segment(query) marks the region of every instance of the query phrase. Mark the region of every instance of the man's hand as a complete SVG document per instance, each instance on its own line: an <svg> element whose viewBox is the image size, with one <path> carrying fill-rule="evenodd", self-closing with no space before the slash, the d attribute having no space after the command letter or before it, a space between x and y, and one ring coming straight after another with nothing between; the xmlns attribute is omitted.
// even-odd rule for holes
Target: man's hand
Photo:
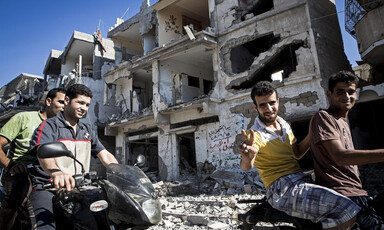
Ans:
<svg viewBox="0 0 384 230"><path fill-rule="evenodd" d="M71 191L75 186L75 180L71 175L63 173L62 171L58 171L51 173L51 175L53 180L54 186L57 189L63 188L65 187L67 193Z"/></svg>
<svg viewBox="0 0 384 230"><path fill-rule="evenodd" d="M253 148L254 138L254 131L250 129L250 135L249 139L248 136L245 130L240 131L242 132L243 141L239 147L238 146L239 154L240 152L242 158L240 163L240 167L245 171L249 170L253 167L253 163L255 158L258 151L254 146Z"/></svg>
<svg viewBox="0 0 384 230"><path fill-rule="evenodd" d="M17 163L13 161L9 161L8 165L7 165L6 169L11 175L11 176L24 173L27 173L27 168L25 164L23 163Z"/></svg>

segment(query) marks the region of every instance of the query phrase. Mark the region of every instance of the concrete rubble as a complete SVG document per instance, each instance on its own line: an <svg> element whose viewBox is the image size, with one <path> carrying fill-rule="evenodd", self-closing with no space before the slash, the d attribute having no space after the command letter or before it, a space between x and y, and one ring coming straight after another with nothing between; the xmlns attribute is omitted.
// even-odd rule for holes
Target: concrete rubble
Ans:
<svg viewBox="0 0 384 230"><path fill-rule="evenodd" d="M163 220L159 225L150 227L149 230L164 229L220 229L224 230L229 229L237 229L241 222L237 220L238 214L247 212L252 206L252 203L239 203L240 200L252 200L263 199L265 192L265 188L257 184L253 182L260 179L257 172L247 173L242 173L218 170L208 176L202 177L196 177L184 175L180 181L168 182L161 181L153 184L160 198L162 204Z"/></svg>

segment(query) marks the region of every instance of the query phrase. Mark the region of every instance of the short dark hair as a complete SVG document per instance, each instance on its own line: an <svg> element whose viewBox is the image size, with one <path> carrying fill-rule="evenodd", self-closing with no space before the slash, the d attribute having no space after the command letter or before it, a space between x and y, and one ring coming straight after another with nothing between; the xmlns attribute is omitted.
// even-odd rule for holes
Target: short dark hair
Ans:
<svg viewBox="0 0 384 230"><path fill-rule="evenodd" d="M63 88L54 88L50 90L47 94L46 98L50 98L52 101L57 95L57 93L61 93L65 94L66 92L67 91Z"/></svg>
<svg viewBox="0 0 384 230"><path fill-rule="evenodd" d="M354 83L356 86L359 84L359 80L357 76L353 73L352 72L343 70L336 73L331 76L328 82L328 90L330 90L332 92L334 88L337 83L342 82L349 84L350 84Z"/></svg>
<svg viewBox="0 0 384 230"><path fill-rule="evenodd" d="M269 95L275 92L277 97L277 92L275 88L271 82L267 81L260 81L252 88L251 95L252 100L255 105L257 105L255 97L258 96L264 96Z"/></svg>
<svg viewBox="0 0 384 230"><path fill-rule="evenodd" d="M73 84L68 88L66 92L66 96L68 96L70 100L74 99L75 98L79 95L87 96L88 97L92 98L92 92L87 86L80 84Z"/></svg>

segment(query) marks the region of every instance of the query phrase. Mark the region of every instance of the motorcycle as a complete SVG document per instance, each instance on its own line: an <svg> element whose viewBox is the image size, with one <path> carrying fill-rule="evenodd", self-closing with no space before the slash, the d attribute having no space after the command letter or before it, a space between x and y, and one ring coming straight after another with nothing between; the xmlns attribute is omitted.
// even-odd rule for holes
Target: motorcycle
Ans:
<svg viewBox="0 0 384 230"><path fill-rule="evenodd" d="M138 166L144 165L145 159L144 155L139 155L137 162L134 166L115 164L108 165L106 172L106 178L101 178L94 172L85 173L84 167L66 147L62 142L54 142L41 145L37 151L37 157L42 158L69 157L81 165L82 169L82 173L74 176L76 187L70 193L66 193L63 189L57 191L53 200L54 213L55 213L56 226L62 229L67 229L71 226L75 214L82 210L85 204L93 213L93 217L92 214L86 218L94 218L96 225L99 229L143 229L161 222L162 218L161 203L150 180ZM53 187L52 183L44 185L42 189L47 189Z"/></svg>
<svg viewBox="0 0 384 230"><path fill-rule="evenodd" d="M273 227L273 229L287 230L290 229L309 230L307 229L316 230L321 230L322 228L321 223L314 223L309 220L293 217L283 212L279 211L275 209L269 204L265 198L257 200L241 200L237 203L254 203L255 205L250 210L243 214L238 214L238 220L242 222L238 229L245 230L257 229L255 226L260 222L264 222L269 223L273 225L280 224L277 228Z"/></svg>

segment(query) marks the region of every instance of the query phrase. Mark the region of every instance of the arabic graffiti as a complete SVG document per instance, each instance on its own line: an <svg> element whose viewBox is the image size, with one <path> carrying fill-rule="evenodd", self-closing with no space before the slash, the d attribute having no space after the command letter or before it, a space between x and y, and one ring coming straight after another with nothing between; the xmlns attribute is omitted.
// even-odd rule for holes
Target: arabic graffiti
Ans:
<svg viewBox="0 0 384 230"><path fill-rule="evenodd" d="M208 133L210 140L215 142L229 137L232 135L231 131L231 127L229 127L225 125L220 125L219 128Z"/></svg>
<svg viewBox="0 0 384 230"><path fill-rule="evenodd" d="M233 148L233 143L230 142L229 138L226 138L228 139L218 141L217 143L216 141L214 145L210 145L210 150L218 148L222 153L222 151L226 151Z"/></svg>
<svg viewBox="0 0 384 230"><path fill-rule="evenodd" d="M209 132L208 133L208 138L210 143L209 146L209 152L212 162L222 162L234 160L238 161L239 156L233 154L232 150L234 147L235 138L238 133L245 127L244 122L244 116L241 114L232 115L232 116L228 125L227 124L218 126L217 128Z"/></svg>

